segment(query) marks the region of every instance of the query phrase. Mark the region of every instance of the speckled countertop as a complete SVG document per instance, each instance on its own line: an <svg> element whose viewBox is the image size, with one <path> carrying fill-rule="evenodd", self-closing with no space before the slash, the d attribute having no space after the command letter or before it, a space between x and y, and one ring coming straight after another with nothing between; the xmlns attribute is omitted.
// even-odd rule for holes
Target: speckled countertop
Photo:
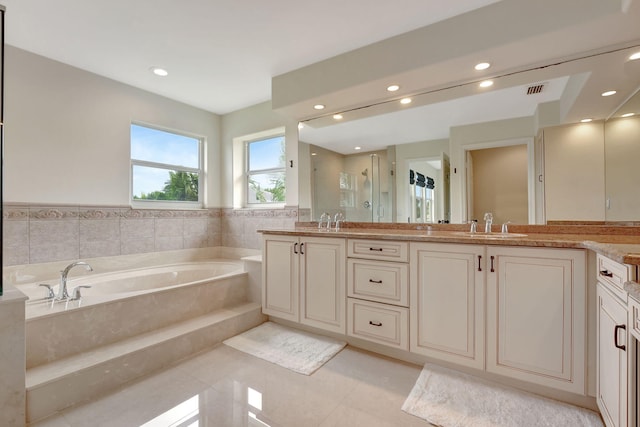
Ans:
<svg viewBox="0 0 640 427"><path fill-rule="evenodd" d="M467 243L489 245L567 248L579 248L588 249L622 263L640 266L640 226L583 225L510 225L509 235L505 236L501 234L499 229L493 229L490 235L479 233L475 235L469 235L467 225L439 224L427 225L401 224L348 223L339 230L319 230L315 223L297 223L295 228L265 229L257 230L264 234L285 234L303 236L315 236L389 240L419 241L426 242Z"/></svg>

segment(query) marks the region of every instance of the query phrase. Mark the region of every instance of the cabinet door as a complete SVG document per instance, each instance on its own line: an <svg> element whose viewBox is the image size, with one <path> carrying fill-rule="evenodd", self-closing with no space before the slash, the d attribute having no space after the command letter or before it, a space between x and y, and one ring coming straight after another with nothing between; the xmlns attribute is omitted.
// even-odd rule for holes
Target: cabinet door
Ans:
<svg viewBox="0 0 640 427"><path fill-rule="evenodd" d="M487 371L575 393L585 394L586 312L586 289L585 254L583 250L499 247L489 246L487 250L488 261L487 278Z"/></svg>
<svg viewBox="0 0 640 427"><path fill-rule="evenodd" d="M597 373L597 404L607 427L623 427L627 425L627 355L626 348L627 344L626 333L627 313L625 307L599 282L597 289Z"/></svg>
<svg viewBox="0 0 640 427"><path fill-rule="evenodd" d="M300 285L301 295L301 323L342 334L346 334L346 244L344 239L334 238L319 238L307 237L302 239L300 247L301 255Z"/></svg>
<svg viewBox="0 0 640 427"><path fill-rule="evenodd" d="M295 236L289 236L265 235L263 242L262 283L262 310L264 314L298 322L299 316L298 290L299 286L299 239Z"/></svg>
<svg viewBox="0 0 640 427"><path fill-rule="evenodd" d="M484 340L484 246L478 245L411 243L410 280L410 350L413 352L481 369L483 368Z"/></svg>

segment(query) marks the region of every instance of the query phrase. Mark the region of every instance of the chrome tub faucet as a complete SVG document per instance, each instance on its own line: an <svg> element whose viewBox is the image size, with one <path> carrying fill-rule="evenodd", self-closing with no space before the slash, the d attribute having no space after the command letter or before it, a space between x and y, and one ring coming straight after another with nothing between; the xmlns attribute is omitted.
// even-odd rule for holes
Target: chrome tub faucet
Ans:
<svg viewBox="0 0 640 427"><path fill-rule="evenodd" d="M85 269L89 271L93 271L93 269L88 263L81 261L77 261L68 265L61 273L60 281L60 285L57 296L56 295L55 300L66 300L71 299L67 289L67 278L69 273L71 269L77 266L84 266Z"/></svg>

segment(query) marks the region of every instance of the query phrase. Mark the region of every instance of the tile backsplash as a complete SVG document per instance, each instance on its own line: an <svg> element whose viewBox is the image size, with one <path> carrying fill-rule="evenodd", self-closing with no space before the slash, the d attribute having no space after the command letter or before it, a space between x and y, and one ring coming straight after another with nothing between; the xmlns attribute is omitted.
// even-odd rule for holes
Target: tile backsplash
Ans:
<svg viewBox="0 0 640 427"><path fill-rule="evenodd" d="M261 228L292 227L298 219L298 209L290 207L282 209L243 209L217 208L197 210L143 210L124 207L57 206L15 205L5 204L3 208L3 262L4 266L152 252L183 249L222 246L252 249L261 249L261 235L255 231Z"/></svg>

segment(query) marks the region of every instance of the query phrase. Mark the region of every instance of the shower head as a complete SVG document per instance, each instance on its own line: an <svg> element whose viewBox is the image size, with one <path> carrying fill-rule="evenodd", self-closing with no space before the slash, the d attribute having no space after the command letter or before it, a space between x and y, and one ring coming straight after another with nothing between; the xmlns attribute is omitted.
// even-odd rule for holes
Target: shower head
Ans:
<svg viewBox="0 0 640 427"><path fill-rule="evenodd" d="M368 168L367 168L361 172L362 175L366 177L367 175L368 177Z"/></svg>

